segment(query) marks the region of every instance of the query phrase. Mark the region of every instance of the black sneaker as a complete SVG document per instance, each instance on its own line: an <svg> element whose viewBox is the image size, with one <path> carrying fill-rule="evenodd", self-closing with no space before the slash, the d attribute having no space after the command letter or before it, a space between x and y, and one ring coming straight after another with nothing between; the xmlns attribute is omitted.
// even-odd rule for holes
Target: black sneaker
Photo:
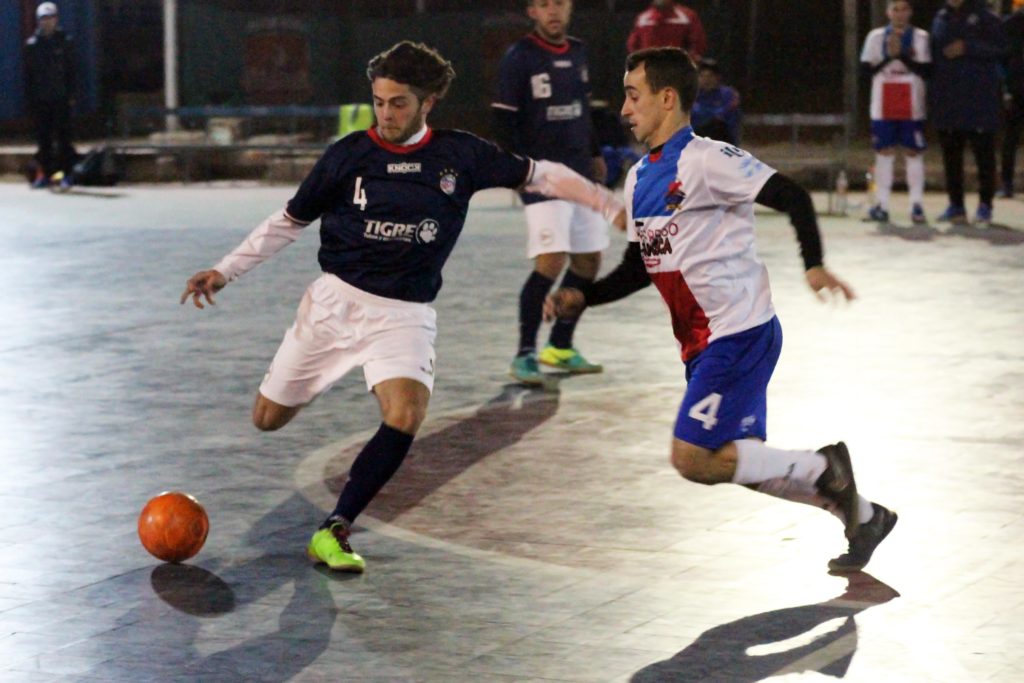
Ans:
<svg viewBox="0 0 1024 683"><path fill-rule="evenodd" d="M874 512L872 518L867 522L859 525L856 534L850 539L847 553L841 555L829 561L828 565L830 572L843 573L860 571L869 561L875 549L886 537L894 527L898 519L898 514L878 504L872 503Z"/></svg>
<svg viewBox="0 0 1024 683"><path fill-rule="evenodd" d="M849 539L853 539L858 529L858 495L850 457L846 445L840 441L833 445L825 446L818 450L827 459L827 468L814 484L820 493L834 501L843 513L846 524L845 536Z"/></svg>

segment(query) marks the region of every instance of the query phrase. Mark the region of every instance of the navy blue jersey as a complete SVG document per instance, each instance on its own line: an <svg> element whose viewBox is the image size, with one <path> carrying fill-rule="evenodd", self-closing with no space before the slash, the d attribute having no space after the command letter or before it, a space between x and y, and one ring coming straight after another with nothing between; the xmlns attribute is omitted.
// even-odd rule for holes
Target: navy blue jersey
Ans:
<svg viewBox="0 0 1024 683"><path fill-rule="evenodd" d="M532 163L470 133L450 130L429 130L421 142L405 147L387 143L372 129L348 135L327 149L286 207L288 215L300 223L321 219L321 246L318 257L323 270L360 289L379 296L414 302L433 301L442 285L441 271L463 228L471 196L477 191L494 187L516 188L526 182Z"/></svg>
<svg viewBox="0 0 1024 683"><path fill-rule="evenodd" d="M512 151L537 159L547 159L563 163L587 178L591 178L593 150L591 139L590 88L586 50L582 42L574 38L561 45L554 45L531 33L513 44L504 55L500 64L498 95L493 107L515 113L515 144ZM527 203L549 199L538 195L523 195Z"/></svg>

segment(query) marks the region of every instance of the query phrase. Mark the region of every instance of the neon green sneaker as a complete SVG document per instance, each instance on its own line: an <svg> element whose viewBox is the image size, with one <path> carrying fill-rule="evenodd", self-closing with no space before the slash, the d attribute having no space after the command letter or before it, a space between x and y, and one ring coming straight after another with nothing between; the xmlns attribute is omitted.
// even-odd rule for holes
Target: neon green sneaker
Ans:
<svg viewBox="0 0 1024 683"><path fill-rule="evenodd" d="M349 525L345 520L337 518L341 521L335 521L327 528L322 528L314 533L307 548L307 555L313 562L326 564L332 570L345 572L362 573L365 569L365 561L361 556L353 551L348 541L350 530Z"/></svg>
<svg viewBox="0 0 1024 683"><path fill-rule="evenodd" d="M532 354L524 354L514 358L509 368L508 375L522 384L531 385L542 385L544 382L544 378L538 366L537 358Z"/></svg>
<svg viewBox="0 0 1024 683"><path fill-rule="evenodd" d="M590 374L603 372L603 365L588 362L575 348L560 349L548 344L539 355L538 360L542 364L574 374Z"/></svg>

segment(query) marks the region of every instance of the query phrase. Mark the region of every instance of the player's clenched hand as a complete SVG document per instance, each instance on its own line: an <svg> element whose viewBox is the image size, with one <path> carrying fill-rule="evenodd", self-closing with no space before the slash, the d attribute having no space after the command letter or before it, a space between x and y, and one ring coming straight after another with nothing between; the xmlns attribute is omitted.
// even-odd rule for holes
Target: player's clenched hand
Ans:
<svg viewBox="0 0 1024 683"><path fill-rule="evenodd" d="M184 304L191 295L195 307L203 309L202 296L210 305L215 305L213 294L221 290L227 283L226 277L216 270L207 270L196 273L187 282L185 290L181 296L180 304Z"/></svg>
<svg viewBox="0 0 1024 683"><path fill-rule="evenodd" d="M573 319L579 316L585 307L585 300L582 292L575 288L559 288L545 299L543 311L545 321L550 322L557 318L568 319Z"/></svg>
<svg viewBox="0 0 1024 683"><path fill-rule="evenodd" d="M856 298L852 288L822 266L816 266L806 271L805 276L809 286L813 289L820 300L825 301L826 297L825 292L828 291L830 296L834 299L844 298L847 302Z"/></svg>

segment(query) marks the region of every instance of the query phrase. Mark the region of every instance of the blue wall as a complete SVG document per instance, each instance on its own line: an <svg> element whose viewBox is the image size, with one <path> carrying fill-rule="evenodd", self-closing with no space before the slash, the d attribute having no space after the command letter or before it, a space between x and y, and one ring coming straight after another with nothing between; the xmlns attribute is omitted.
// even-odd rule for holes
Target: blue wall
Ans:
<svg viewBox="0 0 1024 683"><path fill-rule="evenodd" d="M78 87L76 113L88 113L96 110L98 101L97 34L97 16L95 0L65 0L58 2L61 13L61 27L73 37L76 54L76 72ZM0 4L0 120L16 119L26 115L25 106L22 52L25 39L21 32L22 20L20 3L5 1Z"/></svg>

